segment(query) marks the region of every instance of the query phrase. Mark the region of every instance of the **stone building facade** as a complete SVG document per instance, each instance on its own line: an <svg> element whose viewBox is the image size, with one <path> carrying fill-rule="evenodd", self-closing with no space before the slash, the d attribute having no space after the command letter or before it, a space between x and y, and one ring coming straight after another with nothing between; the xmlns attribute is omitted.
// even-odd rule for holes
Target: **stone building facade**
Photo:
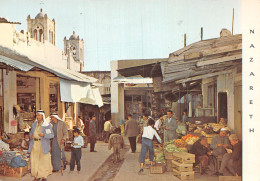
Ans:
<svg viewBox="0 0 260 181"><path fill-rule="evenodd" d="M56 24L54 19L52 20L51 21L41 8L40 13L39 12L33 20L30 15L28 15L27 20L27 30L30 34L31 38L41 42L47 41L54 45L56 44Z"/></svg>
<svg viewBox="0 0 260 181"><path fill-rule="evenodd" d="M73 33L68 40L64 36L64 51L66 55L71 54L74 60L80 64L80 71L83 71L84 67L84 40L79 38L79 36L75 34L75 31L73 31Z"/></svg>

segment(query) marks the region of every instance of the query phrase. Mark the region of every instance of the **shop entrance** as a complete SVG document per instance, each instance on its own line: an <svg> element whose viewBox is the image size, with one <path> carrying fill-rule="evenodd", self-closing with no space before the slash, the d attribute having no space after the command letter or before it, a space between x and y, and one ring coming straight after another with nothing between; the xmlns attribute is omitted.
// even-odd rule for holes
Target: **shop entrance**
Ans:
<svg viewBox="0 0 260 181"><path fill-rule="evenodd" d="M50 108L50 114L54 113L58 113L58 90L59 86L58 88L58 83L52 82L50 82L49 87L49 98L50 104L49 102Z"/></svg>
<svg viewBox="0 0 260 181"><path fill-rule="evenodd" d="M221 92L219 93L218 94L218 119L223 118L227 119L228 114L227 107L227 93L225 92Z"/></svg>
<svg viewBox="0 0 260 181"><path fill-rule="evenodd" d="M38 83L39 86L39 80L38 78L25 76L17 75L17 104L20 108L20 114L23 119L24 122L30 125L31 125L35 118L36 108L36 101L38 95L39 97L39 94L37 94L37 90L36 88Z"/></svg>

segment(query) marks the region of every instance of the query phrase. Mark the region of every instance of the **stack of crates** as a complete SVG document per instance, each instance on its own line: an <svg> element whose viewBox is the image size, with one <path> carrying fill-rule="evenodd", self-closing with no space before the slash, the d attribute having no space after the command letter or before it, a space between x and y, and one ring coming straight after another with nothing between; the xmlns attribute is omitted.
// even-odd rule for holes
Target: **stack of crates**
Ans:
<svg viewBox="0 0 260 181"><path fill-rule="evenodd" d="M173 152L169 152L165 151L164 154L165 155L166 169L167 172L172 172L172 166L173 156Z"/></svg>
<svg viewBox="0 0 260 181"><path fill-rule="evenodd" d="M195 155L193 154L188 153L184 152L177 152L173 153L172 168L173 166L173 175L177 177L182 180L194 180L194 174L193 167L193 163L195 163Z"/></svg>

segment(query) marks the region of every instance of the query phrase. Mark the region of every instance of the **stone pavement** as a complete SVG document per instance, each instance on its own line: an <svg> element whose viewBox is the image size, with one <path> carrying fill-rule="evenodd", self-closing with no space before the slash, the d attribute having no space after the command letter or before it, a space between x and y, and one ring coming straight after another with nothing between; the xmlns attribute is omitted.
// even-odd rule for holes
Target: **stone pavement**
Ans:
<svg viewBox="0 0 260 181"><path fill-rule="evenodd" d="M115 178L114 181L139 181L137 180L144 181L156 181L160 180L161 181L166 180L177 181L181 180L171 174L173 173L171 172L166 172L162 174L150 174L150 170L145 168L143 173L139 175L138 172L140 168L139 163L139 156L141 148L141 144L137 144L137 151L136 153L132 153L128 152L125 156L125 160L121 168ZM209 181L207 180L214 181L218 181L218 177L204 176L199 175L201 174L195 173L195 180L198 181Z"/></svg>
<svg viewBox="0 0 260 181"><path fill-rule="evenodd" d="M62 177L60 172L56 173L51 174L53 175L48 176L48 181L87 181L98 169L105 161L112 152L111 150L108 151L107 147L107 143L102 142L98 142L96 145L95 150L98 152L89 152L89 145L88 144L88 148L84 148L82 149L81 168L81 172L77 174L76 167L74 173L70 174L69 173L69 165L67 165L67 169L63 172L63 176ZM32 175L28 174L21 178L17 178L0 176L0 181L16 181L20 180L25 181L32 181L34 178L30 176Z"/></svg>

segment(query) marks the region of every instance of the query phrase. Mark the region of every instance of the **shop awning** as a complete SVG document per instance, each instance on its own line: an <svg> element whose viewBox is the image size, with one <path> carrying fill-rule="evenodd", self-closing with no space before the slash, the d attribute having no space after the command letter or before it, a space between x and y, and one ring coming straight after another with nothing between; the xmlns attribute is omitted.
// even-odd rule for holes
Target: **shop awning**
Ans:
<svg viewBox="0 0 260 181"><path fill-rule="evenodd" d="M0 57L1 55L0 61L17 69L24 71L28 71L34 68L37 68L51 73L55 75L60 78L68 80L83 82L89 83L93 83L97 81L97 79L83 74L76 71L71 70L58 67L55 67L51 65L46 62L36 60L28 57L16 51L6 47L4 47L0 45Z"/></svg>
<svg viewBox="0 0 260 181"><path fill-rule="evenodd" d="M113 80L113 82L123 83L138 84L144 84L153 83L152 78L135 77L134 77L115 77Z"/></svg>
<svg viewBox="0 0 260 181"><path fill-rule="evenodd" d="M0 55L0 62L12 67L16 69L24 71L28 71L34 67L30 65L19 61L14 59L10 58Z"/></svg>
<svg viewBox="0 0 260 181"><path fill-rule="evenodd" d="M103 102L98 88L94 87L94 88L88 83L72 81L67 80L63 79L60 79L60 93L61 101L64 102L75 102L89 104L94 105L98 105L99 107L103 106Z"/></svg>

